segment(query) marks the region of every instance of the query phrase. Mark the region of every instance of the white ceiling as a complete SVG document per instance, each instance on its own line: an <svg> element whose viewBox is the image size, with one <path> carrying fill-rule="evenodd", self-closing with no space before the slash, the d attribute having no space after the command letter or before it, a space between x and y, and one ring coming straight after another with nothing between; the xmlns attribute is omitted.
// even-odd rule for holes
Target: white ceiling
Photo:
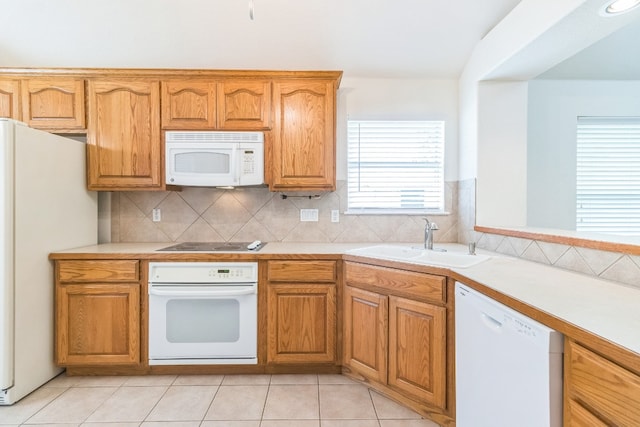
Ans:
<svg viewBox="0 0 640 427"><path fill-rule="evenodd" d="M517 5L521 0L368 0L254 0L254 21L249 19L249 0L0 0L3 4L0 19L0 66L17 67L98 67L173 68L343 70L346 75L364 77L401 77L458 78L473 49L485 34Z"/></svg>

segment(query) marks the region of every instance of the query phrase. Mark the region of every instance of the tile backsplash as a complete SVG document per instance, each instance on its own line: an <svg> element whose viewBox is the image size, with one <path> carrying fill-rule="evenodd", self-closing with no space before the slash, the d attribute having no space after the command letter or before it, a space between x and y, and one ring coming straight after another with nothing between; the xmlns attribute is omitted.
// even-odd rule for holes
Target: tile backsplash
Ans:
<svg viewBox="0 0 640 427"><path fill-rule="evenodd" d="M269 192L267 188L252 188L246 187L227 190L208 188L186 187L180 192L115 192L111 194L111 242L172 242L195 241L249 241L253 240L295 242L419 242L423 241L424 223L422 216L406 215L343 215L346 205L346 182L338 181L337 192L319 193L320 198L292 197L300 194L290 193L285 200L280 193ZM433 237L436 242L458 242L457 182L445 183L445 208L449 214L430 217L440 227ZM300 222L300 209L319 209L319 222ZM162 219L158 222L152 222L152 211L156 208L160 209ZM340 210L339 223L331 222L331 210Z"/></svg>
<svg viewBox="0 0 640 427"><path fill-rule="evenodd" d="M346 205L346 182L339 180L337 192L320 193L320 198L282 197L282 193L269 192L266 188L239 188L232 190L186 187L181 192L115 192L111 194L111 242L252 241L252 240L294 242L419 242L423 241L424 223L421 215L343 215ZM475 232L475 179L456 182L446 182L445 187L445 205L448 214L429 217L440 226L434 237L435 242L476 242L479 248L618 282L640 288L640 257L624 254L486 233ZM300 222L300 209L319 209L319 222ZM152 212L155 207L161 210L161 222L152 222ZM340 219L338 223L331 222L331 210L340 210Z"/></svg>

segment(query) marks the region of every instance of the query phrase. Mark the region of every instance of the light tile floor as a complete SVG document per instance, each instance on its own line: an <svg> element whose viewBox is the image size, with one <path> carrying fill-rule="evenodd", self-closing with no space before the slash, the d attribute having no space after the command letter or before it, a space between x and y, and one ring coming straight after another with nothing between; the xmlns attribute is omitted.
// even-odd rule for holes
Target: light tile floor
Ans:
<svg viewBox="0 0 640 427"><path fill-rule="evenodd" d="M373 390L340 375L176 375L120 377L69 377L62 374L12 406L0 406L0 425L5 426L100 427L310 427L438 427L435 423L377 393Z"/></svg>

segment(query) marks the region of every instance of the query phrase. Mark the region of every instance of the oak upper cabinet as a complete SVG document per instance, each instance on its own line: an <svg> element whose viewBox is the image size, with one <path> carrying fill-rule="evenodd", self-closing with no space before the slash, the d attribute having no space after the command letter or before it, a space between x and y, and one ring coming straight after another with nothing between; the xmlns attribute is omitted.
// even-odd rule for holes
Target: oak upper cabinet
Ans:
<svg viewBox="0 0 640 427"><path fill-rule="evenodd" d="M85 80L81 78L49 77L45 78L31 78L22 80L21 87L22 121L35 128L57 132L85 132L86 127L85 114Z"/></svg>
<svg viewBox="0 0 640 427"><path fill-rule="evenodd" d="M596 353L569 339L565 339L564 380L564 425L569 427L596 426L605 426L634 427L640 425L640 375Z"/></svg>
<svg viewBox="0 0 640 427"><path fill-rule="evenodd" d="M272 191L284 190L303 191L307 190L334 191L336 187L335 168L336 143L335 136L336 109L336 80L330 79L276 80L273 85L274 119L271 159L266 165L272 169L266 171L270 176L269 186Z"/></svg>
<svg viewBox="0 0 640 427"><path fill-rule="evenodd" d="M265 130L270 128L271 106L271 82L267 80L235 80L231 79L220 82L213 80L171 80L162 82L162 129L215 130Z"/></svg>
<svg viewBox="0 0 640 427"><path fill-rule="evenodd" d="M20 120L21 116L20 109L20 81L15 79L10 79L0 78L0 117L5 118L9 118L17 120Z"/></svg>
<svg viewBox="0 0 640 427"><path fill-rule="evenodd" d="M233 130L268 130L271 126L271 80L227 80L218 84L218 128Z"/></svg>
<svg viewBox="0 0 640 427"><path fill-rule="evenodd" d="M162 106L162 129L187 129L192 130L215 129L217 117L216 110L216 95L217 85L216 81L200 80L179 80L175 81L163 81L161 98Z"/></svg>
<svg viewBox="0 0 640 427"><path fill-rule="evenodd" d="M446 277L410 271L351 262L345 262L344 353L344 364L352 371L404 395L409 396L441 409L447 408L447 369L446 326L447 321L446 294Z"/></svg>
<svg viewBox="0 0 640 427"><path fill-rule="evenodd" d="M336 364L336 290L337 270L336 261L278 261L268 261L267 306L267 364Z"/></svg>
<svg viewBox="0 0 640 427"><path fill-rule="evenodd" d="M135 260L66 260L56 262L55 358L58 365L69 367L104 366L132 366L141 364L141 332L140 313L141 285L139 281L139 262Z"/></svg>
<svg viewBox="0 0 640 427"><path fill-rule="evenodd" d="M88 106L89 112L88 135L88 189L93 190L114 191L112 190L160 190L164 188L161 141L160 117L160 84L158 80L135 79L102 80L98 79L88 81Z"/></svg>

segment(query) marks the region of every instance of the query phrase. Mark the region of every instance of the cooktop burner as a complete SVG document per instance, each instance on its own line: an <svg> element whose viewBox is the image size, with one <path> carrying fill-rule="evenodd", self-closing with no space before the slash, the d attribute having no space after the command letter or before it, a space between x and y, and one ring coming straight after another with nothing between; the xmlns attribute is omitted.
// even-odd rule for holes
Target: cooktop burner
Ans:
<svg viewBox="0 0 640 427"><path fill-rule="evenodd" d="M250 250L248 246L255 242L184 242L157 250L160 251L188 251L211 252L256 252L263 248L267 243L261 243L256 247Z"/></svg>

